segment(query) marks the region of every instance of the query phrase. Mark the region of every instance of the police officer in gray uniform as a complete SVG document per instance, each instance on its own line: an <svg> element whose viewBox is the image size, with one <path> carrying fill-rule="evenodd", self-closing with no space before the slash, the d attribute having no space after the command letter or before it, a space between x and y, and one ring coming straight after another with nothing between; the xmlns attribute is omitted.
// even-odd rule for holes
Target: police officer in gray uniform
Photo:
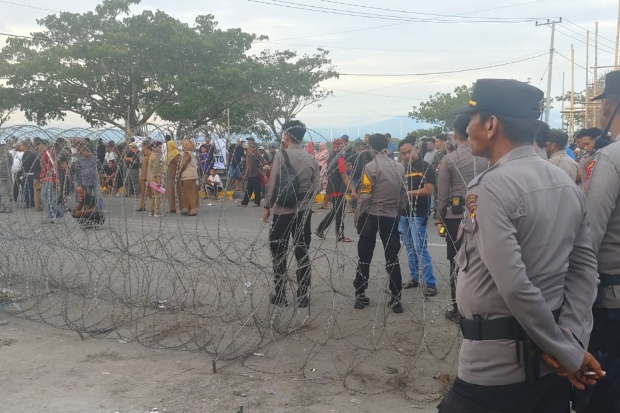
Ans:
<svg viewBox="0 0 620 413"><path fill-rule="evenodd" d="M620 115L613 116L614 110L620 99L620 71L609 72L606 77L604 93L594 99L602 101L600 114L601 128L609 125L612 143L599 150L584 164L583 183L588 211L592 241L597 257L600 281L599 288L600 293L593 309L594 324L589 349L600 361L604 370L610 373L594 387L591 393L581 393L574 409L580 413L620 413Z"/></svg>
<svg viewBox="0 0 620 413"><path fill-rule="evenodd" d="M533 86L513 80L483 79L476 83L469 105L454 114L471 114L468 130L472 154L488 159L492 166L470 182L465 201L465 213L459 233L462 244L458 255L459 275L457 298L463 342L460 352L458 378L438 408L441 413L463 412L569 413L570 381L581 388L584 383L593 384L603 373L595 359L585 350L592 324L590 308L596 296L596 258L591 244L584 195L564 172L538 157L533 146L543 93ZM557 371L568 377L558 377L543 361L554 362Z"/></svg>
<svg viewBox="0 0 620 413"><path fill-rule="evenodd" d="M381 134L375 134L370 137L369 142L373 159L365 166L360 186L360 196L354 215L354 223L360 238L358 245L358 253L359 259L354 282L355 292L355 301L354 308L362 309L370 305L370 299L364 294L368 286L370 267L376 243L376 236L378 232L383 244L391 296L389 305L394 313L403 313L401 302L402 278L398 254L400 250L400 238L398 230L399 217L405 210L405 206L408 199L404 180L405 172L403 165L389 158L385 152L388 148L388 141L386 136Z"/></svg>
<svg viewBox="0 0 620 413"><path fill-rule="evenodd" d="M469 123L469 115L458 115L454 123L454 135L457 141L457 150L444 157L439 168L438 196L437 201L438 220L436 224L444 226L446 230L447 258L450 263L450 276L451 296L453 304L453 308L446 311L446 319L456 322L458 318L458 312L456 304L456 263L455 258L460 246L457 238L458 230L463 214L465 206L465 197L467 190L467 186L474 177L488 169L490 163L486 159L472 155L471 148L468 142L467 128Z"/></svg>

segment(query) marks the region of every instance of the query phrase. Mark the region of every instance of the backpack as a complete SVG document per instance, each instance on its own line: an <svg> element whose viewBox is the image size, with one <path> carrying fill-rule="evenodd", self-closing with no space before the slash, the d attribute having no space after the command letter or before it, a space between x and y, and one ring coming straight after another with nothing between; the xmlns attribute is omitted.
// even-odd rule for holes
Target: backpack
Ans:
<svg viewBox="0 0 620 413"><path fill-rule="evenodd" d="M298 202L299 182L296 174L291 165L289 157L285 150L280 151L284 157L285 161L284 163L280 165L280 172L277 178L274 197L276 197L275 204L282 207L288 207L286 208L296 207Z"/></svg>

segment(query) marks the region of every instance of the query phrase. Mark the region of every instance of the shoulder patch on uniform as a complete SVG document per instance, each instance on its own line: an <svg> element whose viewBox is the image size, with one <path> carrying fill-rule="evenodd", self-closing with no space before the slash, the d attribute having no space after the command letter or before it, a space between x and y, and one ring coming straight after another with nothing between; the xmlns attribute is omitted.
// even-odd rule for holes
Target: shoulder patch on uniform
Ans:
<svg viewBox="0 0 620 413"><path fill-rule="evenodd" d="M591 177L593 169L597 161L593 159L588 162L584 167L584 169L585 175L583 179L584 184L583 185L583 191L585 192L587 188L588 183Z"/></svg>
<svg viewBox="0 0 620 413"><path fill-rule="evenodd" d="M360 194L370 194L372 191L372 184L365 171L363 173L361 184Z"/></svg>
<svg viewBox="0 0 620 413"><path fill-rule="evenodd" d="M467 209L470 214L475 212L477 208L476 201L477 203L478 195L474 194L471 194L467 196L465 204L466 204Z"/></svg>

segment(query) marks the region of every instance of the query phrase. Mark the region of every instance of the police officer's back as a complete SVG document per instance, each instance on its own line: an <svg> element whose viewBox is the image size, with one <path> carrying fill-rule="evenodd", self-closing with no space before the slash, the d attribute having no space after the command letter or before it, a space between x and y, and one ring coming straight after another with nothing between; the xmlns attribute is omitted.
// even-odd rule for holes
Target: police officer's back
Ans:
<svg viewBox="0 0 620 413"><path fill-rule="evenodd" d="M472 114L468 129L472 154L487 158L493 166L470 182L465 201L466 212L460 229L462 245L458 258L460 270L456 296L461 317L461 329L464 339L460 354L458 378L439 408L440 412L557 412L568 412L570 386L568 381L555 375L541 361L543 351L555 359L571 373L570 379L575 380L575 371L597 365L580 344L588 342L592 318L587 314L595 296L596 270L594 252L591 247L584 197L577 187L563 171L540 159L533 146L533 138L538 127L539 103L543 96L541 91L529 85L511 80L486 79L477 81L469 106L458 112Z"/></svg>
<svg viewBox="0 0 620 413"><path fill-rule="evenodd" d="M438 224L443 225L446 231L447 258L450 263L450 274L451 296L454 307L446 312L446 318L452 321L456 321L457 311L455 299L456 287L456 264L455 257L461 245L457 238L459 225L461 221L465 207L465 197L468 185L475 177L488 169L489 165L488 160L473 155L468 140L467 128L470 118L466 115L459 115L454 121L454 134L457 140L457 149L444 157L439 168L438 194L437 201Z"/></svg>
<svg viewBox="0 0 620 413"><path fill-rule="evenodd" d="M578 413L603 412L620 412L620 326L620 119L618 115L612 118L615 107L620 99L620 71L607 73L604 93L594 99L603 101L601 107L601 127L605 128L611 120L610 132L613 142L595 152L591 158L585 162L583 174L583 185L586 197L593 246L597 254L598 268L600 278L599 295L593 311L594 325L589 351L600 357L603 369L610 373L608 377L598 383L589 398L581 397L575 406Z"/></svg>

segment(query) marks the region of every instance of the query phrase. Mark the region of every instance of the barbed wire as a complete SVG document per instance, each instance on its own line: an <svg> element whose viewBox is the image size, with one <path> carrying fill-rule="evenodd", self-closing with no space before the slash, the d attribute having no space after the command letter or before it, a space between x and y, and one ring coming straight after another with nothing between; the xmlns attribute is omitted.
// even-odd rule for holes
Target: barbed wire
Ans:
<svg viewBox="0 0 620 413"><path fill-rule="evenodd" d="M358 259L355 244L341 243L325 230L325 239L313 238L309 251L312 268L311 301L309 308L271 306L269 296L274 290L274 272L269 247L269 225L261 221L263 208L239 207L238 195L227 180L222 199L201 199L196 218L170 214L158 219L137 211L139 202L137 197L103 195L97 185L97 196L102 198L105 223L95 229L86 229L67 213L53 224L24 203L24 189L10 204L14 212L0 215L0 305L6 314L74 332L84 340L118 339L155 349L201 353L210 358L218 370L236 361L250 370L268 374L299 374L302 379L324 384L338 383L350 390L367 395L395 392L412 401L421 403L440 399L454 375L460 338L456 325L444 319L444 311L451 307L448 263L434 255L433 264L440 295L426 298L421 289L403 291L404 315L393 315L388 305L387 277L382 257L376 257L371 266L369 292L375 304L365 311L354 310L353 280ZM84 144L85 139L124 142L125 132L117 129L45 129L29 126L0 127L0 141L42 138L52 143L65 138L70 150ZM294 297L297 284L294 248L287 249L287 293ZM148 125L147 134L153 140L161 140L170 131L167 126ZM319 362L331 365L331 370L317 375L310 366ZM268 369L256 360L266 353L274 358ZM323 190L322 177L308 193L310 198ZM315 142L328 141L313 130L306 135ZM66 190L68 207L76 204L74 193ZM345 213L346 226L351 230L350 215ZM430 383L422 383L421 377L433 377ZM316 205L309 217L321 211ZM406 258L400 265L407 269Z"/></svg>

